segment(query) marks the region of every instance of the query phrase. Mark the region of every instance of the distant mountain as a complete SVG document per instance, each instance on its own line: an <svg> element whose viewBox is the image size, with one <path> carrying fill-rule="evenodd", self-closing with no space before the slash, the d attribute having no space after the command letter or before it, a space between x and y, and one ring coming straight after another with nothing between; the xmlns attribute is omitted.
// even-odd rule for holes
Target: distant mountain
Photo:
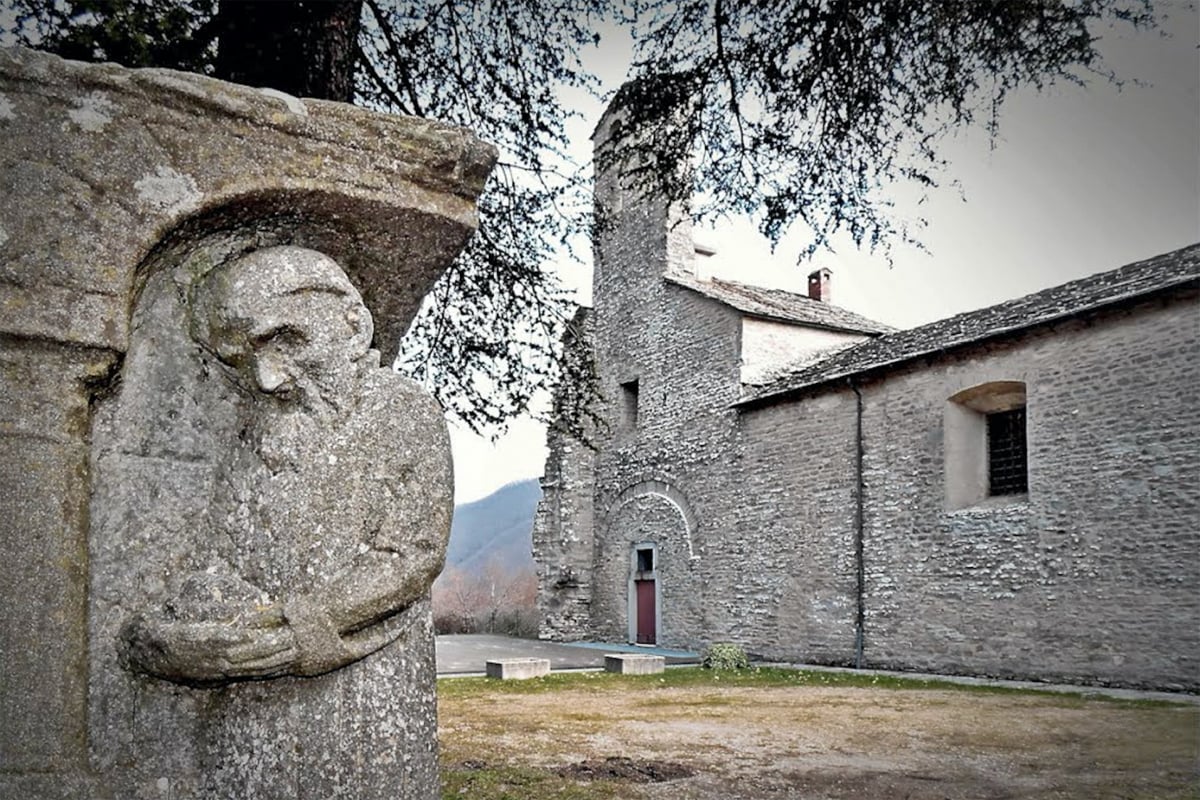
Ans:
<svg viewBox="0 0 1200 800"><path fill-rule="evenodd" d="M534 566L531 551L531 534L536 508L541 496L539 481L534 478L506 485L490 495L474 502L456 506L447 553L447 566L454 566L468 573L479 573L493 557L500 565L508 568L533 570Z"/></svg>

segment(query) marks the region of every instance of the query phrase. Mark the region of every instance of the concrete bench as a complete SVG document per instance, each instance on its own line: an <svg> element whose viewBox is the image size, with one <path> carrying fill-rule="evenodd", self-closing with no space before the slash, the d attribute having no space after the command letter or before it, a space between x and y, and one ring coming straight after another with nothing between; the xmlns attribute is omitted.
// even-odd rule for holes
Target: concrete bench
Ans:
<svg viewBox="0 0 1200 800"><path fill-rule="evenodd" d="M550 671L550 660L538 658L512 658L486 661L486 674L489 678L508 679L524 679L548 675Z"/></svg>
<svg viewBox="0 0 1200 800"><path fill-rule="evenodd" d="M605 671L623 674L652 674L663 673L665 666L665 658L662 656L646 654L606 654L605 659Z"/></svg>

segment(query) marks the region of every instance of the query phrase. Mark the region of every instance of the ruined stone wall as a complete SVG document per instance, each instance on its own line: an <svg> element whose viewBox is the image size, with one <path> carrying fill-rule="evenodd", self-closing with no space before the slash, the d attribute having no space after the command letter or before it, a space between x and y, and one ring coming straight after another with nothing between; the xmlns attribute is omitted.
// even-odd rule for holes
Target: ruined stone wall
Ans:
<svg viewBox="0 0 1200 800"><path fill-rule="evenodd" d="M1200 638L1186 621L1200 616L1200 479L1196 458L1200 413L1193 397L1200 382L1195 294L1188 299L1108 312L1001 342L959 351L864 384L865 666L1196 689L1200 666ZM741 507L728 537L735 557L747 559L742 576L720 577L708 592L730 591L747 597L739 641L768 657L840 663L852 661L854 638L854 393L840 388L744 414L740 422L746 495L727 501ZM947 399L964 388L996 380L1024 381L1028 392L1029 496L992 498L958 511L945 510L943 421Z"/></svg>
<svg viewBox="0 0 1200 800"><path fill-rule="evenodd" d="M532 546L538 582L539 638L561 641L577 641L589 637L595 541L593 506L594 482L594 452L585 439L596 435L594 425L580 419L582 438L560 427L551 426L547 431L548 456L541 481L542 497L538 504L532 531ZM564 346L573 349L566 358L591 359L592 331L590 310L581 308L574 318L574 334L565 338ZM554 414L559 419L571 411L564 407L577 387L563 386L556 391Z"/></svg>

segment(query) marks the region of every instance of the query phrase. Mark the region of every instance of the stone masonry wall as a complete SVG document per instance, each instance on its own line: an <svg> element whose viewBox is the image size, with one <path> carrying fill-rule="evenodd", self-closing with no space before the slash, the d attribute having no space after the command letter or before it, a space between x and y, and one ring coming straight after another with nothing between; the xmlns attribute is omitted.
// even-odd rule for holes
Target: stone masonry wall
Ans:
<svg viewBox="0 0 1200 800"><path fill-rule="evenodd" d="M722 491L716 487L729 475L734 413L729 407L737 392L737 315L719 304L679 287L665 286L654 313L676 334L656 337L653 326L622 330L619 346L629 356L608 356L613 364L639 364L639 421L636 431L615 427L597 455L596 489L597 517L597 569L604 571L604 591L599 572L592 607L593 630L598 637L625 639L628 624L626 597L630 550L635 542L654 542L659 545L662 628L658 638L661 645L692 645L709 628L703 616L710 605L704 598L707 541L716 529ZM633 489L647 483L661 485L652 491L659 499L651 503Z"/></svg>
<svg viewBox="0 0 1200 800"><path fill-rule="evenodd" d="M654 542L659 548L660 644L691 644L705 631L703 590L704 544L717 510L708 499L714 482L728 473L733 415L730 405L738 396L739 316L729 308L664 280L664 274L693 271L695 254L690 228L681 209L642 195L625 171L636 153L625 155L597 177L596 199L605 221L596 240L595 305L595 353L607 424L597 435L595 507L597 573L591 608L593 637L622 642L628 635L628 587L631 547L638 542ZM622 383L638 380L637 425L624 420ZM600 142L611 133L611 114L597 128Z"/></svg>
<svg viewBox="0 0 1200 800"><path fill-rule="evenodd" d="M1200 617L1200 480L1195 456L1200 414L1194 399L1200 378L1195 294L1165 306L1157 301L1024 335L1015 341L975 346L870 382L864 385L865 665L900 669L1196 689L1200 666L1200 637L1186 621ZM726 537L731 558L709 552L714 563L744 562L742 570L713 576L708 595L730 594L746 609L726 629L750 649L773 658L850 664L854 645L854 393L840 388L746 413L740 418L743 497L728 497L737 521ZM959 511L944 510L943 419L947 398L965 388L996 380L1025 381L1028 392L1029 497L993 498Z"/></svg>
<svg viewBox="0 0 1200 800"><path fill-rule="evenodd" d="M1200 382L1200 342L1194 291L1188 302L1150 303L1045 330L1007 346L983 347L890 377L866 390L866 651L869 664L910 669L1196 688L1200 683L1200 632L1187 621L1200 618L1200 471L1196 459L1200 412L1194 397ZM944 510L941 421L946 399L961 389L995 379L1026 382L1030 495L1021 503L996 498L952 513Z"/></svg>
<svg viewBox="0 0 1200 800"><path fill-rule="evenodd" d="M618 642L629 636L631 549L651 542L658 548L659 644L694 648L731 640L766 658L913 670L1193 689L1200 679L1200 637L1191 623L1200 616L1200 472L1197 462L1200 370L1195 293L1102 312L933 356L887 373L818 388L771 405L736 410L746 341L739 312L661 277L695 271L691 237L681 210L639 195L616 163L598 157L597 204L602 221L596 241L594 349L607 424L597 432L593 500L594 549L589 563L577 549L569 559L592 572L588 636ZM1020 498L994 498L950 512L946 506L944 443L946 403L961 390L996 380L1026 384L1030 491ZM864 574L860 599L856 548L860 499ZM600 122L596 139L605 142L619 109ZM861 401L863 458L860 491L857 424ZM636 425L627 406L631 381L637 381Z"/></svg>
<svg viewBox="0 0 1200 800"><path fill-rule="evenodd" d="M721 553L714 553L714 586L721 586L720 622L713 635L743 645L748 651L776 659L839 664L854 663L856 562L854 558L855 468L855 396L845 388L803 401L770 406L739 417L739 480L724 499L731 520Z"/></svg>

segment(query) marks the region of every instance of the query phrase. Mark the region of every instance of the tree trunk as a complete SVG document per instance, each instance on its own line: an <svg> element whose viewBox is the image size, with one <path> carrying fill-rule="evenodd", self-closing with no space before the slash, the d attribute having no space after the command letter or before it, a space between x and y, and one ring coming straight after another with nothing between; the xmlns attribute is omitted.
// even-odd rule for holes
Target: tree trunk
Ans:
<svg viewBox="0 0 1200 800"><path fill-rule="evenodd" d="M272 88L296 96L352 102L354 95L354 68L357 38L361 19L361 0L315 1L221 0L218 9L219 38L216 65L217 77L247 85Z"/></svg>

